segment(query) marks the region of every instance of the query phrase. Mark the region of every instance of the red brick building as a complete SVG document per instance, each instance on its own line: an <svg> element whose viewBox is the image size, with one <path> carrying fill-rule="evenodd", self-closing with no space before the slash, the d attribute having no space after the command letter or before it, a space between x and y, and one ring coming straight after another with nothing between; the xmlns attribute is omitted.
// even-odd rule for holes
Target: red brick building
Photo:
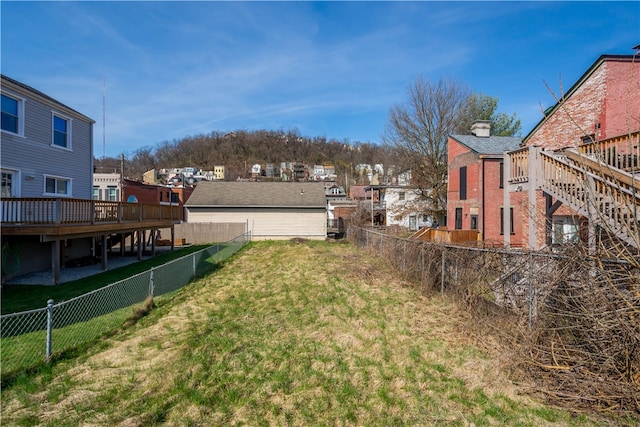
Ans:
<svg viewBox="0 0 640 427"><path fill-rule="evenodd" d="M184 221L184 204L188 200L194 189L193 187L172 187L160 185L147 184L137 181L128 179L124 179L123 189L124 199L125 202L136 202L146 204L177 205L180 207L181 216L180 220Z"/></svg>
<svg viewBox="0 0 640 427"><path fill-rule="evenodd" d="M572 205L558 194L543 190L545 175L548 165L543 165L541 159L555 154L559 159L566 158L567 151L586 153L585 146L598 144L597 149L590 152L593 160L608 164L607 169L613 168L617 174L631 177L634 172L638 175L637 165L640 152L638 137L640 130L640 58L636 55L601 55L566 93L556 94L562 100L546 111L542 119L523 140L523 148L508 154L505 184L508 190L503 204L509 204L515 213L511 220L505 215L503 221L510 221L515 229L513 234L505 238L505 245L520 245L536 249L585 237L584 228L588 222L585 214L578 213L579 205ZM557 171L556 181L567 171Z"/></svg>
<svg viewBox="0 0 640 427"><path fill-rule="evenodd" d="M503 161L503 152L519 148L522 138L518 137L499 137L490 135L490 121L476 121L472 126L471 135L450 135L448 139L448 176L447 229L452 230L479 230L484 245L503 245L501 216L504 198L502 181Z"/></svg>

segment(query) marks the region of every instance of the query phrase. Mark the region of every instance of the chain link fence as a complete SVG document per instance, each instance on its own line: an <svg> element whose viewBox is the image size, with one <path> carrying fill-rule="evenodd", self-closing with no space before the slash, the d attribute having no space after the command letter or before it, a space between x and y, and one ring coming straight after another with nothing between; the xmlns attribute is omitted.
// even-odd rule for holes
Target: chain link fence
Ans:
<svg viewBox="0 0 640 427"><path fill-rule="evenodd" d="M246 233L224 243L217 244L153 268L149 270L66 301L56 303L52 300L48 300L48 307L0 316L0 328L1 372L3 378L28 369L59 354L76 349L117 328L132 316L131 306L184 287L193 279L209 271L218 263L240 250L251 238L251 233Z"/></svg>
<svg viewBox="0 0 640 427"><path fill-rule="evenodd" d="M521 316L530 326L535 318L539 302L549 288L553 288L555 284L553 279L563 262L562 257L553 254L459 246L391 236L374 229L351 227L349 231L349 237L356 245L367 247L385 258L407 279L421 283L425 289L457 294L466 300L501 310L510 310L512 314Z"/></svg>
<svg viewBox="0 0 640 427"><path fill-rule="evenodd" d="M425 292L439 292L458 300L473 317L474 324L491 331L509 350L514 370L536 384L536 389L555 404L640 418L640 257L629 251L629 256L612 258L590 252L579 245L560 248L561 253L458 246L391 236L377 230L351 226L348 231L347 239L385 259L403 278L421 285Z"/></svg>

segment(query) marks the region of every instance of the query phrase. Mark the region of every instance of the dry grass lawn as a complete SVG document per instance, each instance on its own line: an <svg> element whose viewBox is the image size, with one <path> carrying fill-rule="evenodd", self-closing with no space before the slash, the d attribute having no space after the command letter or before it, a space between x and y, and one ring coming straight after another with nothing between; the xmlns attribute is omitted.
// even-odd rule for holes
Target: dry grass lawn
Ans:
<svg viewBox="0 0 640 427"><path fill-rule="evenodd" d="M195 425L200 426L259 425L362 425L369 426L406 425L597 425L584 417L576 417L523 396L502 371L504 353L467 329L468 317L453 304L437 295L425 296L420 289L402 281L379 259L343 242L254 242L219 270L166 299L145 318L91 348L85 356L57 362L49 371L21 379L2 392L1 425L98 426Z"/></svg>

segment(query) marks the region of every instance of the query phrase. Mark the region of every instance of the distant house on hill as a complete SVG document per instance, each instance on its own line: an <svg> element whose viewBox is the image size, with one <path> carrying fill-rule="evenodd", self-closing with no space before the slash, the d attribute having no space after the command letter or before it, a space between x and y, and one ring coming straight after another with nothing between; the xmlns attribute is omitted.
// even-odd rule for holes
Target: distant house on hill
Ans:
<svg viewBox="0 0 640 427"><path fill-rule="evenodd" d="M327 234L327 203L323 183L305 182L301 183L279 182L201 182L196 188L186 204L186 222L191 223L220 223L246 222L253 239L288 239L297 237L312 239L325 239Z"/></svg>

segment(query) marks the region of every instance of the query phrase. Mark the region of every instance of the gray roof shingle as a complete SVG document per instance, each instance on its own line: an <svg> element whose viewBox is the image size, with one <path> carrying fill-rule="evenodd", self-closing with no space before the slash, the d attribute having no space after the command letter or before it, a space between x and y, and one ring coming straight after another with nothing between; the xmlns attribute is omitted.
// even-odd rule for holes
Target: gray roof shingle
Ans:
<svg viewBox="0 0 640 427"><path fill-rule="evenodd" d="M61 102L38 90L30 86L18 81L11 78L3 74L0 74L0 79L13 84L21 88L50 102L58 105L74 113L92 123L96 122L94 120L75 110L66 105Z"/></svg>
<svg viewBox="0 0 640 427"><path fill-rule="evenodd" d="M510 151L518 149L523 138L521 137L504 137L500 136L478 137L474 135L450 135L451 137L469 148L479 154L502 154L506 151Z"/></svg>
<svg viewBox="0 0 640 427"><path fill-rule="evenodd" d="M297 207L310 208L325 208L327 203L323 183L319 182L240 182L215 182L201 181L196 187L186 203L187 207Z"/></svg>

